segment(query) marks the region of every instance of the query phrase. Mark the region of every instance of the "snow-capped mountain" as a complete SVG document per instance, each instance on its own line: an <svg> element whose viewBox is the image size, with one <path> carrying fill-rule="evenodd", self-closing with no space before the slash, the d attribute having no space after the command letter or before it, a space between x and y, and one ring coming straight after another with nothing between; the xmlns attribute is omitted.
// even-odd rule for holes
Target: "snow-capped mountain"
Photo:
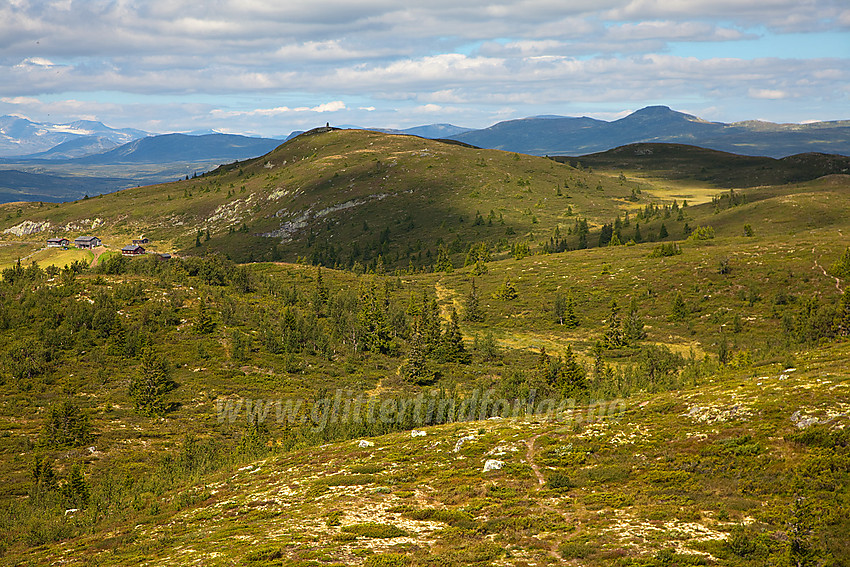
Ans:
<svg viewBox="0 0 850 567"><path fill-rule="evenodd" d="M80 144L78 150L80 154L71 156L64 153L62 157L80 157L92 152L102 151L109 145L118 146L149 135L149 133L131 128L121 129L113 129L97 121L82 120L64 124L38 123L23 117L9 115L0 117L0 157L27 156L47 151L61 144L82 138L99 139L97 144Z"/></svg>

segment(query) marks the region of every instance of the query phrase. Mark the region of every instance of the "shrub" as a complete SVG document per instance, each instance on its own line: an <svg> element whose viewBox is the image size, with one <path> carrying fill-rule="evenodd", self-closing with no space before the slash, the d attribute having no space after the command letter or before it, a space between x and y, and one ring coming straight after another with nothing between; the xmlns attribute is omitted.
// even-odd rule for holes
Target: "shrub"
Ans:
<svg viewBox="0 0 850 567"><path fill-rule="evenodd" d="M385 469L382 465L374 464L364 464L362 465L355 465L350 467L350 471L355 474L362 475L370 475L381 472Z"/></svg>
<svg viewBox="0 0 850 567"><path fill-rule="evenodd" d="M39 444L51 448L78 447L87 443L92 439L91 428L88 415L73 402L69 400L65 400L50 407L46 419L39 437Z"/></svg>
<svg viewBox="0 0 850 567"><path fill-rule="evenodd" d="M426 509L409 510L403 514L408 518L421 521L426 520L441 522L462 529L474 529L477 525L472 515L465 511L454 509L444 509L424 508Z"/></svg>
<svg viewBox="0 0 850 567"><path fill-rule="evenodd" d="M715 238L715 233L714 229L710 226L699 226L692 231L687 240L709 240Z"/></svg>
<svg viewBox="0 0 850 567"><path fill-rule="evenodd" d="M315 481L315 486L356 486L369 484L375 482L375 477L370 474L353 474L349 475L341 474L320 478Z"/></svg>
<svg viewBox="0 0 850 567"><path fill-rule="evenodd" d="M251 552L246 555L245 560L249 562L264 562L277 560L283 558L283 551L279 548L267 548Z"/></svg>
<svg viewBox="0 0 850 567"><path fill-rule="evenodd" d="M385 553L368 557L364 563L364 567L404 567L410 565L411 561L407 555L396 553Z"/></svg>
<svg viewBox="0 0 850 567"><path fill-rule="evenodd" d="M571 488L575 485L565 472L556 471L548 474L546 479L548 488L555 490L566 490Z"/></svg>
<svg viewBox="0 0 850 567"><path fill-rule="evenodd" d="M409 535L406 531L394 525L369 522L370 523L353 524L342 528L342 533L352 534L356 536L371 538L390 538L401 537Z"/></svg>
<svg viewBox="0 0 850 567"><path fill-rule="evenodd" d="M655 247L649 257L655 258L662 257L668 257L682 254L682 251L679 245L675 243L668 243L664 244L660 244Z"/></svg>
<svg viewBox="0 0 850 567"><path fill-rule="evenodd" d="M585 542L577 541L568 541L563 543L559 546L558 551L562 558L566 560L575 559L585 559L593 553L593 549Z"/></svg>
<svg viewBox="0 0 850 567"><path fill-rule="evenodd" d="M607 507L618 509L631 505L633 503L633 499L630 495L626 495L621 493L604 492L588 494L584 499L585 505L590 509L597 509Z"/></svg>

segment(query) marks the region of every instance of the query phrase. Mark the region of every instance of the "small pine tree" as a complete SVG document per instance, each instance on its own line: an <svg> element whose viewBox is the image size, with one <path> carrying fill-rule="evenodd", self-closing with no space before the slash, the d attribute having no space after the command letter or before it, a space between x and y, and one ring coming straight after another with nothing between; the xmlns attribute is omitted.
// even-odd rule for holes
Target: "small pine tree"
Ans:
<svg viewBox="0 0 850 567"><path fill-rule="evenodd" d="M845 289L840 300L835 320L835 327L838 334L842 336L850 336L850 290Z"/></svg>
<svg viewBox="0 0 850 567"><path fill-rule="evenodd" d="M689 314L689 310L681 292L679 290L675 297L672 305L671 316L672 319L678 321L682 321L686 320Z"/></svg>
<svg viewBox="0 0 850 567"><path fill-rule="evenodd" d="M555 298L553 308L553 312L557 323L564 326L566 311L566 299L559 292Z"/></svg>
<svg viewBox="0 0 850 567"><path fill-rule="evenodd" d="M638 341L646 338L646 334L643 321L638 312L638 307L636 298L632 297L629 307L629 310L624 323L624 341L628 344L633 344Z"/></svg>
<svg viewBox="0 0 850 567"><path fill-rule="evenodd" d="M509 301L516 299L518 297L518 293L514 284L507 277L503 283L498 290L494 293L494 298Z"/></svg>
<svg viewBox="0 0 850 567"><path fill-rule="evenodd" d="M193 328L196 333L202 335L210 334L215 329L215 323L207 308L206 301L200 297L198 305L198 310Z"/></svg>
<svg viewBox="0 0 850 567"><path fill-rule="evenodd" d="M230 339L231 347L231 358L236 362L242 363L248 359L248 355L250 351L250 337L235 328L231 333Z"/></svg>
<svg viewBox="0 0 850 567"><path fill-rule="evenodd" d="M452 308L450 316L450 320L444 332L441 337L436 353L438 358L444 362L453 362L465 364L470 362L470 358L468 353L465 349L456 311Z"/></svg>
<svg viewBox="0 0 850 567"><path fill-rule="evenodd" d="M62 494L64 501L65 508L73 508L82 509L87 507L90 501L90 488L83 474L81 465L78 463L73 465L66 481L62 486Z"/></svg>
<svg viewBox="0 0 850 567"><path fill-rule="evenodd" d="M387 321L384 302L378 296L374 282L371 282L367 285L362 285L359 294L359 307L357 317L365 350L384 354L388 354L396 348L389 323Z"/></svg>
<svg viewBox="0 0 850 567"><path fill-rule="evenodd" d="M165 395L177 387L174 381L170 378L168 364L152 347L146 346L142 353L142 361L140 369L130 382L129 393L137 410L141 413L148 415L155 415L164 411L165 407L164 400Z"/></svg>
<svg viewBox="0 0 850 567"><path fill-rule="evenodd" d="M832 264L830 268L830 274L836 277L844 279L850 278L850 247L847 247L839 260Z"/></svg>
<svg viewBox="0 0 850 567"><path fill-rule="evenodd" d="M433 268L434 272L440 272L451 273L453 270L453 266L449 254L449 249L442 245L438 249L438 256Z"/></svg>
<svg viewBox="0 0 850 567"><path fill-rule="evenodd" d="M471 291L467 298L466 306L465 319L472 322L481 322L484 318L482 312L481 314L479 295L474 278L472 278L471 285Z"/></svg>
<svg viewBox="0 0 850 567"><path fill-rule="evenodd" d="M572 291L569 291L566 297L566 302L564 320L564 325L568 328L574 328L578 327L580 323L579 318L576 312L574 297Z"/></svg>
<svg viewBox="0 0 850 567"><path fill-rule="evenodd" d="M89 442L92 438L91 428L88 415L71 400L64 400L48 408L47 416L39 438L39 445L51 448L79 447Z"/></svg>
<svg viewBox="0 0 850 567"><path fill-rule="evenodd" d="M407 360L400 370L406 380L414 384L421 385L429 382L431 378L431 374L427 368L427 362L423 337L421 330L421 322L415 322L410 342L410 347Z"/></svg>
<svg viewBox="0 0 850 567"><path fill-rule="evenodd" d="M329 291L325 286L323 280L321 267L317 265L314 295L313 301L318 311L320 308L327 304L329 297Z"/></svg>
<svg viewBox="0 0 850 567"><path fill-rule="evenodd" d="M560 364L560 370L558 380L559 391L562 396L567 398L583 396L587 392L586 370L577 360L569 344L566 350L564 359Z"/></svg>
<svg viewBox="0 0 850 567"><path fill-rule="evenodd" d="M608 327L605 333L604 338L605 347L609 349L615 349L624 346L624 339L619 314L619 310L616 300L612 300L610 307L610 314L608 320Z"/></svg>
<svg viewBox="0 0 850 567"><path fill-rule="evenodd" d="M33 465L31 469L31 473L33 484L31 491L31 496L38 497L57 489L57 478L51 463L47 457L42 457L36 456Z"/></svg>
<svg viewBox="0 0 850 567"><path fill-rule="evenodd" d="M664 223L662 223L659 230L659 239L663 239L668 237L669 235L668 231Z"/></svg>

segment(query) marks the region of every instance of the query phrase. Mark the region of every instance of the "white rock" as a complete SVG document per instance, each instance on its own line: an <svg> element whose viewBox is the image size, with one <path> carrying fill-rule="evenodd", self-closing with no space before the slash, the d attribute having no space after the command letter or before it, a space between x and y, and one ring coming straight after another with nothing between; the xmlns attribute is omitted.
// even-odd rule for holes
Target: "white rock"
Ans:
<svg viewBox="0 0 850 567"><path fill-rule="evenodd" d="M73 509L66 509L65 511L65 515L73 514L79 511L79 509L75 508L71 508Z"/></svg>
<svg viewBox="0 0 850 567"><path fill-rule="evenodd" d="M503 461L490 459L485 462L483 472L488 472L494 470L498 470L502 468L504 464Z"/></svg>
<svg viewBox="0 0 850 567"><path fill-rule="evenodd" d="M374 443L367 440L360 440L358 443L358 447L361 448L366 448L374 446Z"/></svg>
<svg viewBox="0 0 850 567"><path fill-rule="evenodd" d="M459 452L460 449L463 444L467 441L474 440L475 438L474 436L468 435L470 436L465 436L460 438L457 442L454 448L455 453Z"/></svg>
<svg viewBox="0 0 850 567"><path fill-rule="evenodd" d="M412 430L411 433L411 437L421 437L426 435L426 431L416 430Z"/></svg>

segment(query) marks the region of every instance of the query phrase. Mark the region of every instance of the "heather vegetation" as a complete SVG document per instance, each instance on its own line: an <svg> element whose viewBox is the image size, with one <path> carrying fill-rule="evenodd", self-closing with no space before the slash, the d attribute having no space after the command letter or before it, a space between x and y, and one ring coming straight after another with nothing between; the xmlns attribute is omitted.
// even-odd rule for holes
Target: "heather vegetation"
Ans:
<svg viewBox="0 0 850 567"><path fill-rule="evenodd" d="M102 254L94 267L79 259L60 265L8 259L0 283L0 453L0 550L2 563L329 565L506 565L554 564L625 565L838 565L850 562L850 455L846 436L850 313L848 294L847 181L836 177L776 188L692 190L622 171L587 171L549 160L417 141L415 151L389 135L332 132L298 139L260 160L157 189L172 198L161 202L166 217L178 201L189 230L144 220L148 187L128 191L141 209L135 218L183 252L170 259ZM261 208L228 227L188 222L215 198L247 199L260 182L308 202L304 184L322 163L313 183L314 212L358 199L358 204L307 218L296 231L262 238L286 217ZM55 220L76 215L74 203L31 212ZM439 167L413 168L422 153L441 154ZM340 201L329 201L343 186L353 190ZM103 224L117 239L126 226ZM107 214L108 196L91 200Z"/></svg>

